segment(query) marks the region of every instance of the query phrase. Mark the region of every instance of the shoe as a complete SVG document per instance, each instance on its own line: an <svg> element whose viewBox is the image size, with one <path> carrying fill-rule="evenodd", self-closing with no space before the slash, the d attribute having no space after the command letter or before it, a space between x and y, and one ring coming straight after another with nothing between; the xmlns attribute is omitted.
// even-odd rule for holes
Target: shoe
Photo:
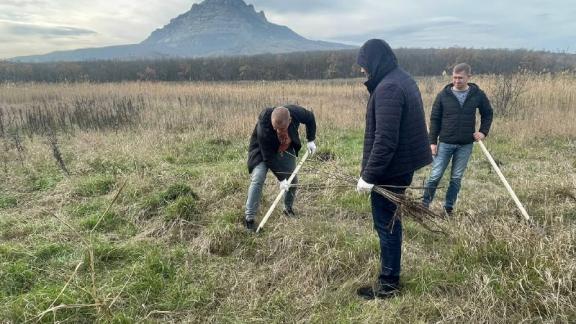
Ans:
<svg viewBox="0 0 576 324"><path fill-rule="evenodd" d="M453 208L451 207L444 207L444 210L447 215L448 216L452 216L453 212Z"/></svg>
<svg viewBox="0 0 576 324"><path fill-rule="evenodd" d="M257 228L256 224L254 220L245 220L245 226L247 231L251 232L255 232Z"/></svg>
<svg viewBox="0 0 576 324"><path fill-rule="evenodd" d="M295 218L296 216L296 215L293 210L292 208L284 208L283 210L283 214L288 217L291 218Z"/></svg>
<svg viewBox="0 0 576 324"><path fill-rule="evenodd" d="M399 290L399 285L395 284L376 284L377 287L371 286L365 286L357 289L357 295L362 298L366 300L372 300L376 298L383 299L394 297L395 295L399 293L400 289Z"/></svg>

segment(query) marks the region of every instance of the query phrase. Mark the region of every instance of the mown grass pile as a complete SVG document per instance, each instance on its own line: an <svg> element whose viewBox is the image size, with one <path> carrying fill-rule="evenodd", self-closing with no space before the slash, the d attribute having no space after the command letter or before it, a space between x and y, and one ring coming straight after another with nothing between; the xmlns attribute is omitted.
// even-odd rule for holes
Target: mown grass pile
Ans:
<svg viewBox="0 0 576 324"><path fill-rule="evenodd" d="M516 103L522 113L498 116L486 144L535 222L525 223L478 147L473 153L454 218L440 221L448 236L434 234L408 220L404 222L403 293L397 298L366 303L355 296L355 288L374 279L378 271L378 241L372 227L368 198L324 175L335 167L349 174L359 174L366 92L359 80L288 82L68 84L55 85L27 84L0 86L1 135L0 139L0 321L138 322L147 321L225 322L477 322L526 321L576 322L576 122L576 77L567 75L527 75L526 87ZM245 164L248 138L261 108L291 101L313 109L317 117L319 155L303 165L296 207L299 219L287 219L276 211L259 235L249 235L242 228L243 208L249 179ZM446 80L429 78L419 80L427 108ZM264 213L277 193L277 184L270 176L261 207ZM496 77L484 76L474 80L491 95L495 92ZM66 175L55 158L49 137L57 137L57 147L70 174ZM429 171L427 167L416 174L414 184L421 186ZM423 194L418 189L408 192L415 200ZM440 202L435 200L434 210L441 211Z"/></svg>

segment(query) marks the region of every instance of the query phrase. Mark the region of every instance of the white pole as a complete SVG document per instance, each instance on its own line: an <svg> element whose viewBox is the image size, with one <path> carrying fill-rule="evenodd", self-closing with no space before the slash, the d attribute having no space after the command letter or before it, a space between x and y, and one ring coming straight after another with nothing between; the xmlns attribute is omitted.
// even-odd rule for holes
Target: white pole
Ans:
<svg viewBox="0 0 576 324"><path fill-rule="evenodd" d="M271 215L277 205L286 192L286 190L282 189L271 206L266 214L260 223L256 231L257 232L259 232L266 222ZM307 158L309 154L309 150L306 150L306 152L292 174L287 181L289 185L291 184L294 178Z"/></svg>
<svg viewBox="0 0 576 324"><path fill-rule="evenodd" d="M482 150L486 156L499 177L513 199L518 208L526 220L531 220L528 214L509 184L505 178L501 171L481 140L478 141L478 142Z"/></svg>

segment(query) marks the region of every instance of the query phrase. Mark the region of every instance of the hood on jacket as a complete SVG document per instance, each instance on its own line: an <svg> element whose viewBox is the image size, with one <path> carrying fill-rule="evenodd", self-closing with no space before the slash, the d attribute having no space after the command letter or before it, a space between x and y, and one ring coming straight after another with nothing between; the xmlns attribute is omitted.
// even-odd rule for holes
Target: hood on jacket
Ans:
<svg viewBox="0 0 576 324"><path fill-rule="evenodd" d="M394 53L388 43L380 39L370 39L360 49L357 58L357 64L363 68L368 73L368 80L365 84L371 94L378 84L384 77L388 73L398 66L396 55Z"/></svg>

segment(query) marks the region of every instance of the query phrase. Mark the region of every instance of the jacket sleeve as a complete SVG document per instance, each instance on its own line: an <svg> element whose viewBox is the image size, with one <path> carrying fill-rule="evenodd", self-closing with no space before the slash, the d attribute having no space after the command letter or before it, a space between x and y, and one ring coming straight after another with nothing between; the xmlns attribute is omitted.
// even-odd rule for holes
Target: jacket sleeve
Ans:
<svg viewBox="0 0 576 324"><path fill-rule="evenodd" d="M314 141L316 137L316 123L314 113L302 107L298 106L290 106L290 110L291 112L292 118L296 118L299 122L305 124L306 128L306 137L308 141Z"/></svg>
<svg viewBox="0 0 576 324"><path fill-rule="evenodd" d="M379 89L376 89L375 98L375 110L374 115L375 121L374 142L365 167L362 173L362 178L369 183L374 183L383 175L389 164L398 146L400 125L404 103L404 96L402 90L396 85L392 84L388 84Z"/></svg>
<svg viewBox="0 0 576 324"><path fill-rule="evenodd" d="M482 92L482 102L479 108L479 110L481 118L481 122L479 131L483 133L485 136L489 136L488 135L491 125L493 118L493 110L492 108L489 100L484 92Z"/></svg>
<svg viewBox="0 0 576 324"><path fill-rule="evenodd" d="M430 144L437 144L439 135L441 128L442 117L443 113L443 109L441 97L441 94L438 94L433 104L430 118L429 135L429 140Z"/></svg>
<svg viewBox="0 0 576 324"><path fill-rule="evenodd" d="M274 151L273 145L271 145L271 142L268 137L269 135L262 119L263 113L260 118L256 127L256 133L258 143L262 157L264 162L268 163L273 157Z"/></svg>

